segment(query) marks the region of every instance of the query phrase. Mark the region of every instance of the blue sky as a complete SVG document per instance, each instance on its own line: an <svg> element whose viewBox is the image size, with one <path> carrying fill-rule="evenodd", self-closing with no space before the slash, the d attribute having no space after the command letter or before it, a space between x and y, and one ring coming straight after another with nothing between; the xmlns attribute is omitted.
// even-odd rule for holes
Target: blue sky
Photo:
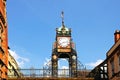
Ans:
<svg viewBox="0 0 120 80"><path fill-rule="evenodd" d="M18 62L20 62L22 68L31 68L29 67L33 66L36 68L42 68L44 64L51 56L52 50L52 46L55 40L55 29L61 26L61 11L64 11L64 16L65 24L67 27L72 29L72 36L73 40L76 44L76 48L78 56L78 58L83 64L87 66L87 68L92 68L94 67L90 64L95 64L100 61L105 59L106 57L106 52L111 48L114 43L114 32L116 29L120 29L120 0L7 0L7 9L8 27L9 46L14 53L18 56L19 56ZM62 64L67 63L66 61Z"/></svg>

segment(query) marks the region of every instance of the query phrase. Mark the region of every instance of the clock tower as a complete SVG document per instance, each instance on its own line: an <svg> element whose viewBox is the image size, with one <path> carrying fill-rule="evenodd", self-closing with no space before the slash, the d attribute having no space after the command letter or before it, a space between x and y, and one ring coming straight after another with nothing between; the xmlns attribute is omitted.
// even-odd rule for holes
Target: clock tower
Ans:
<svg viewBox="0 0 120 80"><path fill-rule="evenodd" d="M52 63L52 75L53 77L57 77L58 75L58 59L61 58L68 59L69 67L69 76L72 77L76 77L77 75L77 54L75 49L74 44L72 41L71 34L71 29L66 27L64 24L64 19L63 21L64 17L64 13L62 11L62 26L60 28L56 28L56 39L53 46L52 55L52 61L51 59Z"/></svg>

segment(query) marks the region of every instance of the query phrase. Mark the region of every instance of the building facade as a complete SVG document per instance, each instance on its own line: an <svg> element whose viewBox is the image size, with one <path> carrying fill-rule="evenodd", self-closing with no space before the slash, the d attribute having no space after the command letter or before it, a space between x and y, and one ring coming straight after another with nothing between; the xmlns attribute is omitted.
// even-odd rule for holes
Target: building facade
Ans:
<svg viewBox="0 0 120 80"><path fill-rule="evenodd" d="M12 55L11 56L12 51L11 50L7 51L9 52L8 61L8 78L13 77L11 78L15 77L13 78L21 77L21 73L18 65L16 61Z"/></svg>
<svg viewBox="0 0 120 80"><path fill-rule="evenodd" d="M107 61L108 69L107 67L109 80L120 80L120 31L118 30L116 30L114 34L115 43L107 53L106 56L107 54Z"/></svg>
<svg viewBox="0 0 120 80"><path fill-rule="evenodd" d="M6 11L6 0L0 0L0 78L4 79L3 80L7 78L7 71L8 67L7 69L8 61L8 28L7 24Z"/></svg>
<svg viewBox="0 0 120 80"><path fill-rule="evenodd" d="M90 72L88 76L94 77L95 80L120 80L120 31L118 30L116 30L114 34L114 41L115 41L114 45L110 48L106 54L106 58L102 63L97 66Z"/></svg>

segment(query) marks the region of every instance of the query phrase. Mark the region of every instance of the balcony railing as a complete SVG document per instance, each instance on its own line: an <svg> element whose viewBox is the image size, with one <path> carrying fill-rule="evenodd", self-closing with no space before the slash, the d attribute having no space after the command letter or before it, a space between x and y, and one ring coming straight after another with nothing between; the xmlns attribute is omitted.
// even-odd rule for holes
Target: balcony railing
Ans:
<svg viewBox="0 0 120 80"><path fill-rule="evenodd" d="M8 72L8 76L9 78L18 77L18 78L21 77L52 77L52 70L50 69L16 69L16 71L10 70L8 70L12 72ZM69 69L58 69L58 76L56 77L64 77L68 78L66 77L72 77L70 76L71 74L70 72L69 74ZM89 74L90 70L77 70L77 72L76 76L79 77L83 77L84 78L85 77Z"/></svg>

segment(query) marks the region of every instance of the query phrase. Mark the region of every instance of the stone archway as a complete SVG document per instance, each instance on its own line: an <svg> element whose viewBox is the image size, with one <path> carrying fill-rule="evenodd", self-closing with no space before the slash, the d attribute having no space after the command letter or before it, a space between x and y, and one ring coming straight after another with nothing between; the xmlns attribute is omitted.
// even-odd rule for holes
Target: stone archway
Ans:
<svg viewBox="0 0 120 80"><path fill-rule="evenodd" d="M56 52L58 53L52 54L52 76L54 77L58 77L59 76L58 73L58 62L59 58L66 59L68 59L69 69L69 75L68 73L69 77L73 77L77 76L77 72L76 74L77 70L77 57L76 53L70 52L72 53L60 53Z"/></svg>

